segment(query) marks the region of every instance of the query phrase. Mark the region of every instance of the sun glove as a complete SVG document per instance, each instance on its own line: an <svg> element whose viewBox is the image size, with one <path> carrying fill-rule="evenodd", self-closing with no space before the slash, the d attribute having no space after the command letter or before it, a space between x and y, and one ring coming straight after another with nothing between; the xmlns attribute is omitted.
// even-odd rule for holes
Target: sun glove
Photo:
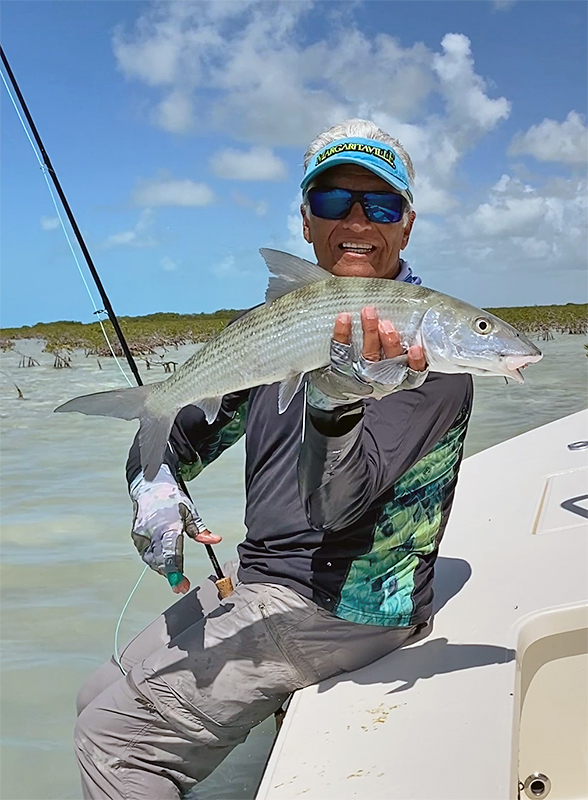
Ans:
<svg viewBox="0 0 588 800"><path fill-rule="evenodd" d="M374 362L368 361L362 355L356 360L353 345L341 343L332 339L330 349L330 362L329 366L311 372L307 390L307 401L310 406L325 411L332 411L342 406L354 403L366 397L380 399L399 390L418 388L424 382L428 374L428 367L421 371L413 370L406 362L406 354L397 358ZM398 381L390 384L381 382L374 378L374 372L382 372L392 365L400 376Z"/></svg>
<svg viewBox="0 0 588 800"><path fill-rule="evenodd" d="M134 543L144 562L155 571L166 576L171 586L177 585L182 580L184 563L183 552L183 533L193 538L207 530L193 503L179 487L168 466L163 464L152 482L146 481L141 472L131 484L129 491L133 504L133 519L131 535Z"/></svg>

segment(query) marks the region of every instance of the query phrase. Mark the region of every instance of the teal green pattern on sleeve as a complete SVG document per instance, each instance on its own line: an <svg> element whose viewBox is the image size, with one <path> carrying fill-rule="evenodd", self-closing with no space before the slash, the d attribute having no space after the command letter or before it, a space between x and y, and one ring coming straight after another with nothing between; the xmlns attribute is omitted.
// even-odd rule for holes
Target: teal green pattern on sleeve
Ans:
<svg viewBox="0 0 588 800"><path fill-rule="evenodd" d="M414 611L413 599L415 570L421 556L432 553L438 546L438 535L442 520L442 508L447 489L455 479L461 458L467 425L467 417L456 424L437 444L432 451L401 476L394 486L394 499L383 506L373 532L373 543L370 551L356 559L352 564L333 613L340 618L359 623L400 627L411 625Z"/></svg>
<svg viewBox="0 0 588 800"><path fill-rule="evenodd" d="M232 419L222 428L218 431L214 438L208 441L206 448L196 461L188 464L181 462L179 466L179 472L184 481L190 481L202 472L204 468L215 460L227 449L242 437L245 432L247 409L247 402L243 402L237 409Z"/></svg>

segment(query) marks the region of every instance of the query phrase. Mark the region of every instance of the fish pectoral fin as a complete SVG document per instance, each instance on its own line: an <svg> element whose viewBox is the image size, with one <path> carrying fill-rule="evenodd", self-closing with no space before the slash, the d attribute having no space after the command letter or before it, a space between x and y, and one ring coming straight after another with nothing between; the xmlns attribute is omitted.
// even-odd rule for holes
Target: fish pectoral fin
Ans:
<svg viewBox="0 0 588 800"><path fill-rule="evenodd" d="M304 373L296 373L289 376L280 382L278 396L278 412L281 414L285 412L289 406L294 396L300 388L304 377Z"/></svg>
<svg viewBox="0 0 588 800"><path fill-rule="evenodd" d="M372 385L360 379L354 375L347 375L342 372L335 372L329 367L312 371L309 375L309 378L315 388L334 400L345 400L358 399L369 396L373 393L373 389Z"/></svg>
<svg viewBox="0 0 588 800"><path fill-rule="evenodd" d="M261 247L260 252L265 261L267 266L273 277L270 277L265 298L266 304L270 304L277 298L313 283L330 279L332 275L317 265L306 260L282 251Z"/></svg>
<svg viewBox="0 0 588 800"><path fill-rule="evenodd" d="M399 386L405 379L408 371L407 356L402 355L397 357L373 362L362 361L359 370L361 376L371 383L381 384L387 388L393 388Z"/></svg>
<svg viewBox="0 0 588 800"><path fill-rule="evenodd" d="M195 401L194 405L198 406L204 413L208 424L212 424L215 420L218 414L222 401L222 396L202 398Z"/></svg>

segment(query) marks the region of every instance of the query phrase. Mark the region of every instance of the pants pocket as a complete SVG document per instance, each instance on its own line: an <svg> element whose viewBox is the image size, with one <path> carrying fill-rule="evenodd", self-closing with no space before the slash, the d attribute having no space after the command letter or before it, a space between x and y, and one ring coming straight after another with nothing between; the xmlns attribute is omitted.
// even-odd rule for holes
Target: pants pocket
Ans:
<svg viewBox="0 0 588 800"><path fill-rule="evenodd" d="M143 662L142 669L155 704L167 718L174 717L185 727L191 715L202 720L208 726L249 729L271 715L294 689L311 682L304 671L300 675L297 655L286 657L289 649L272 624L279 615L270 614L272 621L268 621L269 598L264 590L242 587L229 597L222 608L188 630L151 658Z"/></svg>
<svg viewBox="0 0 588 800"><path fill-rule="evenodd" d="M293 689L301 688L309 685L319 680L319 676L304 656L294 639L297 626L290 619L285 624L280 618L280 614L271 614L271 601L267 598L259 600L259 608L270 635L285 661L290 667L297 685L293 686ZM305 617L304 622L308 624L308 619L315 616L314 611Z"/></svg>

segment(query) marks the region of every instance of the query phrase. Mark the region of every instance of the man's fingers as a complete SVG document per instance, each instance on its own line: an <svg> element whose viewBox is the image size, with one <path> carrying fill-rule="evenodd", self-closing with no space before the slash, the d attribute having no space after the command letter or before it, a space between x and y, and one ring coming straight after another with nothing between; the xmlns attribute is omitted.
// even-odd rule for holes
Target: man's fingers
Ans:
<svg viewBox="0 0 588 800"><path fill-rule="evenodd" d="M351 314L345 312L338 315L335 322L333 336L334 340L342 344L349 344L351 341L352 319Z"/></svg>
<svg viewBox="0 0 588 800"><path fill-rule="evenodd" d="M207 530L198 533L193 537L195 541L205 544L217 544L222 541L222 537L214 534Z"/></svg>
<svg viewBox="0 0 588 800"><path fill-rule="evenodd" d="M184 576L181 582L176 585L171 587L173 592L177 594L183 594L187 593L190 589L190 583L189 579Z"/></svg>
<svg viewBox="0 0 588 800"><path fill-rule="evenodd" d="M180 515L185 533L192 539L204 544L216 544L222 541L222 537L211 533L208 529L199 530L191 511L185 503L180 503L179 506Z"/></svg>
<svg viewBox="0 0 588 800"><path fill-rule="evenodd" d="M403 354L404 350L398 333L391 322L387 320L379 320L375 307L367 306L361 310L361 320L363 332L363 343L362 354L365 359L372 362L379 361L382 356L386 358L395 358ZM351 314L345 312L338 315L335 322L333 339L342 344L347 344L351 343L352 323ZM426 360L422 347L415 345L409 348L407 354L408 366L415 371L422 371L426 369ZM207 540L206 543L214 543Z"/></svg>
<svg viewBox="0 0 588 800"><path fill-rule="evenodd" d="M415 371L423 371L426 367L426 359L423 351L421 347L417 345L409 347L407 355L408 366Z"/></svg>
<svg viewBox="0 0 588 800"><path fill-rule="evenodd" d="M363 332L363 344L362 353L364 358L369 361L378 361L380 358L381 345L379 329L378 316L375 307L368 306L362 309L361 314L361 320Z"/></svg>
<svg viewBox="0 0 588 800"><path fill-rule="evenodd" d="M204 544L217 544L222 541L222 537L214 534L207 530L199 531L197 526L192 517L184 519L184 529L189 538Z"/></svg>
<svg viewBox="0 0 588 800"><path fill-rule="evenodd" d="M379 323L379 334L383 351L386 358L394 358L402 354L403 350L399 334L389 320L381 320Z"/></svg>

